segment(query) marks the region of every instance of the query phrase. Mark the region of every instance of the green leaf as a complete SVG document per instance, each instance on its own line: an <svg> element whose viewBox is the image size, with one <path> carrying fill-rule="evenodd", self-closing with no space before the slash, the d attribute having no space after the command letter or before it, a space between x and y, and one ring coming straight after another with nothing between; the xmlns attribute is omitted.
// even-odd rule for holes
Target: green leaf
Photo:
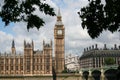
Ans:
<svg viewBox="0 0 120 80"><path fill-rule="evenodd" d="M47 4L40 3L42 2L39 0L22 0L22 3L21 1L20 3L21 0L4 0L4 3L2 7L1 5L0 17L1 17L3 22L5 22L5 26L9 25L9 23L14 22L14 23L17 22L27 22L27 29L35 27L38 29L45 24L45 23L42 18L38 17L38 16L33 14L36 9L34 6L34 5L38 6L40 11L45 13L46 15L55 16L55 13L53 8L52 8Z"/></svg>
<svg viewBox="0 0 120 80"><path fill-rule="evenodd" d="M45 22L40 18L36 15L32 15L32 13L29 17L28 15L28 22L27 29L29 30L31 28L36 27L38 29L42 26L43 26Z"/></svg>
<svg viewBox="0 0 120 80"><path fill-rule="evenodd" d="M104 30L108 30L112 32L118 31L120 26L120 2L119 0L105 0L106 4L101 3L101 0L89 0L89 4L86 6L82 8L81 8L80 12L77 12L82 14L79 14L79 15L82 20L82 23L81 24L84 30L85 27L86 28L87 28L89 34L92 39L97 38ZM84 20L85 19L87 20Z"/></svg>

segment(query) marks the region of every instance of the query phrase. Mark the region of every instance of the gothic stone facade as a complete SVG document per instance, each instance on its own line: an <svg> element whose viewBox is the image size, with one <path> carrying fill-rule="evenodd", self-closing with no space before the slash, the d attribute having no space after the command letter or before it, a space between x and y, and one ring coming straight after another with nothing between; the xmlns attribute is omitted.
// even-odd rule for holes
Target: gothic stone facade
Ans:
<svg viewBox="0 0 120 80"><path fill-rule="evenodd" d="M53 67L57 74L58 73L62 72L64 69L64 39L65 32L64 31L64 26L62 22L60 11L60 9L58 12L57 19L54 30L54 42L55 42L54 46L55 50L54 52L55 56L54 57L52 56L53 52L53 50L52 45L53 47L52 41L48 44L46 44L43 40L43 50L41 51L37 50L36 52L34 49L34 44L33 40L31 43L26 43L26 41L24 41L24 53L22 54L16 54L15 46L14 39L12 43L12 47L11 49L12 53L8 54L4 53L6 54L0 54L0 74L3 75L7 75L5 74L9 75L13 74L14 75L18 74L19 75L31 75L52 74L52 68L53 70Z"/></svg>
<svg viewBox="0 0 120 80"><path fill-rule="evenodd" d="M0 57L0 73L3 74L51 74L52 72L52 42L49 44L45 44L44 40L43 43L43 51L38 51L40 50L34 51L34 45L33 41L30 45L30 43L26 43L26 41L24 41L24 54L16 54L15 49L15 47L12 47L12 53L8 54L4 53L6 54L1 54ZM13 42L14 44L14 41Z"/></svg>
<svg viewBox="0 0 120 80"><path fill-rule="evenodd" d="M90 47L86 49L84 49L84 51L81 57L80 58L80 67L83 68L89 68L87 69L92 68L99 68L105 66L105 58L112 57L115 61L115 65L118 65L120 61L120 45L118 48L116 44L115 43L114 48L109 49L105 46L107 45L105 44L103 49L99 49L97 46L97 43L95 46L96 46L95 49L93 45L92 48Z"/></svg>

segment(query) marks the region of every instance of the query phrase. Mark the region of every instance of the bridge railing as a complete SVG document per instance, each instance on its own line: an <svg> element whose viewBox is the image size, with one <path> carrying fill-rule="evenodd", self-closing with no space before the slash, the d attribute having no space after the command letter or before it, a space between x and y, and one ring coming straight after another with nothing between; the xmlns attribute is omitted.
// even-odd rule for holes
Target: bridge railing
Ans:
<svg viewBox="0 0 120 80"><path fill-rule="evenodd" d="M90 69L91 68L87 69L82 69L80 72L80 73L83 77L85 80L89 80L87 79L92 80L120 80L120 66L118 69L117 66L105 66L104 68L100 68Z"/></svg>

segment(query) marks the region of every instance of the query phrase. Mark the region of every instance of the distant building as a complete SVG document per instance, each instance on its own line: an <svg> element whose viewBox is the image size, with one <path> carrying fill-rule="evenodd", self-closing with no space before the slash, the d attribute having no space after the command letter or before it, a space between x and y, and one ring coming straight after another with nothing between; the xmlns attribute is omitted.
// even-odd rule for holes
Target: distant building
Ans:
<svg viewBox="0 0 120 80"><path fill-rule="evenodd" d="M112 57L115 61L115 65L118 65L120 60L120 45L118 48L116 44L115 43L114 48L109 49L106 47L106 43L102 49L100 49L97 47L97 43L94 48L94 46L93 46L86 49L84 49L84 51L81 57L80 58L80 68L91 68L89 67L94 68L98 68L104 66L105 60L105 58L110 57Z"/></svg>
<svg viewBox="0 0 120 80"><path fill-rule="evenodd" d="M54 50L55 57L53 57L53 45L52 41L48 44L47 45L43 39L43 42L42 47L43 45L43 50L39 51L40 50L34 50L34 44L33 40L31 43L26 43L28 42L24 41L24 46L23 44L24 49L24 53L20 54L18 54L16 53L16 49L14 40L12 41L11 52L12 53L1 53L0 56L0 75L12 75L10 74L15 75L35 75L48 74L52 74L53 67L56 73L61 73L64 69L65 64L64 53L65 52L64 49L64 39L65 33L64 26L62 22L62 18L60 13L60 9L58 12L57 19L54 30L54 48L55 52Z"/></svg>
<svg viewBox="0 0 120 80"><path fill-rule="evenodd" d="M80 65L79 64L79 56L77 55L70 54L66 56L65 59L65 65L67 69L71 71L75 71L79 70Z"/></svg>

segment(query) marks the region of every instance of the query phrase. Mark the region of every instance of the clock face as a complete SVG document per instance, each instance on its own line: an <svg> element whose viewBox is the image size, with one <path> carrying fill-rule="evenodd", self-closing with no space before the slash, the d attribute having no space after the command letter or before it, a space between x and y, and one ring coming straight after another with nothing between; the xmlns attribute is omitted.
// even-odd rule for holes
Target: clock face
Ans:
<svg viewBox="0 0 120 80"><path fill-rule="evenodd" d="M62 34L62 30L58 30L57 33L57 34L61 35Z"/></svg>

